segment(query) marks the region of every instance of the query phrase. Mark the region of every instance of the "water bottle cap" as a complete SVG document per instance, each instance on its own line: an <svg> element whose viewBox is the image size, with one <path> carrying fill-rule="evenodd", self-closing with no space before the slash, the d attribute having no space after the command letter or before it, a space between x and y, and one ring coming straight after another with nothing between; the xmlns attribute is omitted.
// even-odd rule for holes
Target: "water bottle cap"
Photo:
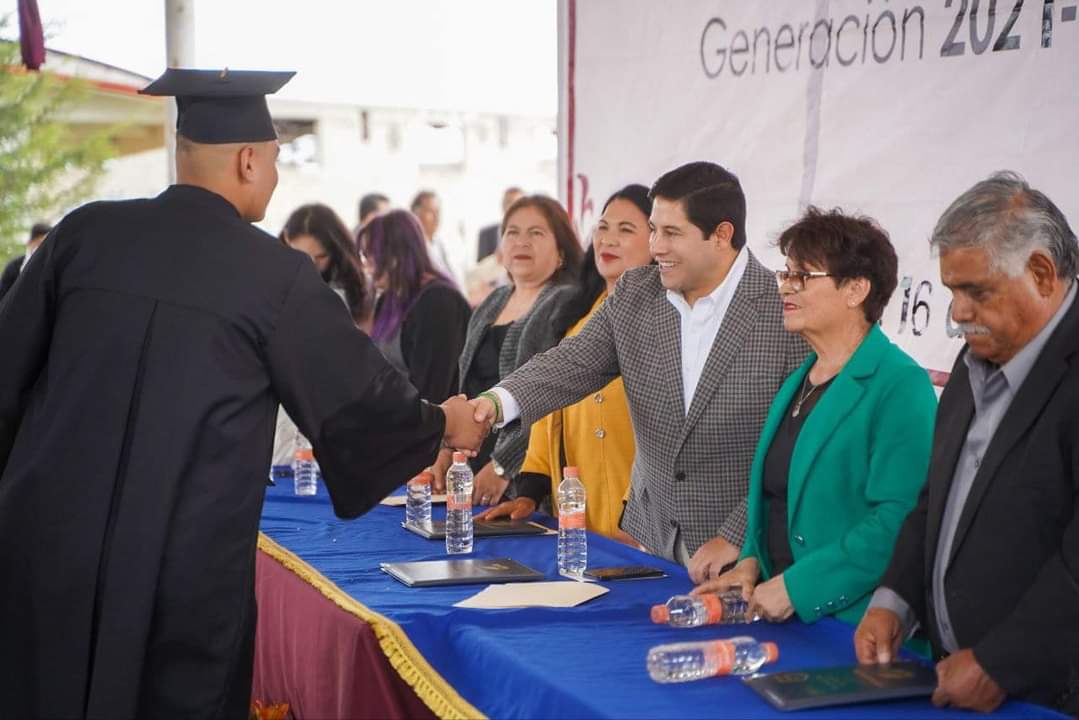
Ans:
<svg viewBox="0 0 1079 720"><path fill-rule="evenodd" d="M563 477L566 478L572 477L573 478L579 478L578 468L575 466L566 466L563 470Z"/></svg>
<svg viewBox="0 0 1079 720"><path fill-rule="evenodd" d="M467 460L463 452L455 451L452 456L453 462L458 464L465 463Z"/></svg>
<svg viewBox="0 0 1079 720"><path fill-rule="evenodd" d="M294 453L295 459L299 461L310 461L314 459L312 448L307 448L297 447Z"/></svg>
<svg viewBox="0 0 1079 720"><path fill-rule="evenodd" d="M658 624L666 624L669 622L670 612L666 605L660 604L652 606L650 613L652 622Z"/></svg>
<svg viewBox="0 0 1079 720"><path fill-rule="evenodd" d="M762 642L761 647L765 650L767 657L767 662L772 663L777 662L779 655L778 645L774 642Z"/></svg>
<svg viewBox="0 0 1079 720"><path fill-rule="evenodd" d="M410 484L428 485L433 484L434 477L431 472L425 470L414 477L410 480Z"/></svg>

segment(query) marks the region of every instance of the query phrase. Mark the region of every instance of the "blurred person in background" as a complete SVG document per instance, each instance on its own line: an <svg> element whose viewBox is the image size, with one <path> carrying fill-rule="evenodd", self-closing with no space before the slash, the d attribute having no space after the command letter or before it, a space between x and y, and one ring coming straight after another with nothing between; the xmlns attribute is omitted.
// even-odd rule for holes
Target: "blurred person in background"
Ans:
<svg viewBox="0 0 1079 720"><path fill-rule="evenodd" d="M310 257L323 281L340 296L348 308L358 331L368 332L370 326L374 292L366 282L359 256L350 240L347 228L332 209L322 204L310 204L299 207L291 213L279 235L283 243L294 249L304 253ZM288 466L292 464L299 430L282 406L278 407L271 466Z"/></svg>
<svg viewBox="0 0 1079 720"><path fill-rule="evenodd" d="M465 286L469 303L475 308L496 288L505 285L509 280L503 264L500 250L501 232L501 225L497 223L483 228L479 234L477 244L477 264L466 273ZM524 194L519 187L510 187L503 193L502 206L503 217L511 205Z"/></svg>
<svg viewBox="0 0 1079 720"><path fill-rule="evenodd" d="M486 257L497 254L501 238L501 223L492 223L479 231L477 243L477 262L482 262ZM506 189L503 194L501 207L503 216L514 203L524 195L523 189L514 186Z"/></svg>
<svg viewBox="0 0 1079 720"><path fill-rule="evenodd" d="M51 226L45 223L37 223L32 226L29 239L27 240L25 254L10 261L5 267L0 277L0 301L14 284L26 263L37 249L51 230Z"/></svg>
<svg viewBox="0 0 1079 720"><path fill-rule="evenodd" d="M372 218L390 209L390 200L386 195L378 192L364 194L358 203L357 224L354 231L353 236L357 236Z"/></svg>
<svg viewBox="0 0 1079 720"><path fill-rule="evenodd" d="M283 228L280 237L287 245L308 255L314 263L322 279L344 299L357 326L364 327L369 322L373 301L373 292L366 285L362 265L345 224L330 207L322 204L308 204L297 209L290 215Z"/></svg>
<svg viewBox="0 0 1079 720"><path fill-rule="evenodd" d="M424 234L416 217L407 210L393 210L372 219L358 238L358 243L379 294L375 307L370 335L387 359L404 374L420 392L420 396L433 402L441 402L456 393L459 383L458 361L464 346L471 310L465 299L446 276L435 268L428 255Z"/></svg>
<svg viewBox="0 0 1079 720"><path fill-rule="evenodd" d="M595 394L547 416L532 425L527 453L519 475L512 481L514 497L480 516L491 519L506 516L516 519L526 518L541 507L553 507L563 466L577 466L587 493L587 527L594 531L636 546L637 542L617 526L629 487L636 446L622 379L618 377ZM626 270L651 263L649 219L652 208L648 187L632 184L614 193L606 203L583 262L576 291L552 320L553 326L567 337L576 336L614 289L615 284Z"/></svg>
<svg viewBox="0 0 1079 720"><path fill-rule="evenodd" d="M438 195L432 190L422 190L416 194L409 208L419 221L427 242L427 251L435 267L456 286L460 287L460 282L446 249L439 237L438 232L441 222L441 201Z"/></svg>
<svg viewBox="0 0 1079 720"><path fill-rule="evenodd" d="M460 391L472 397L497 384L500 379L525 363L533 356L557 344L563 334L550 322L555 312L573 296L582 250L567 213L557 201L539 194L521 198L510 207L502 223L502 245L503 261L512 283L493 291L472 315L464 348L460 358ZM474 499L479 505L499 502L510 480L520 470L528 444L528 427L522 426L515 430L490 435L470 463L475 474ZM434 468L437 489L442 487L451 456L449 452L442 452Z"/></svg>

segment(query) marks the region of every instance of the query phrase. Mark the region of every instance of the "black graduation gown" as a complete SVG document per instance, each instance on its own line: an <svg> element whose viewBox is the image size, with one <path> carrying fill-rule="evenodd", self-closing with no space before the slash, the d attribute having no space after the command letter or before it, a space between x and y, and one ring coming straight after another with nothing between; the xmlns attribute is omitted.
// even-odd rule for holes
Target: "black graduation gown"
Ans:
<svg viewBox="0 0 1079 720"><path fill-rule="evenodd" d="M87 205L66 217L23 270L25 274L0 309L0 717L246 717L250 695L255 619L253 580L258 525L271 455L276 406L280 402L313 444L338 516L354 518L434 459L446 422L440 409L426 403L355 326L338 297L320 279L310 260L245 222L223 197L192 186L173 186L155 199Z"/></svg>

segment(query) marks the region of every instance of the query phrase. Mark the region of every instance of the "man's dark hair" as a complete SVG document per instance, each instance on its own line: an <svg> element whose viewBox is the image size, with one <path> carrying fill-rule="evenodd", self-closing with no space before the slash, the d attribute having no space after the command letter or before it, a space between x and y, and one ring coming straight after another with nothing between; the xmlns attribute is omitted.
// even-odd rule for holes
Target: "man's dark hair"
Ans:
<svg viewBox="0 0 1079 720"><path fill-rule="evenodd" d="M730 222L734 229L731 244L734 249L739 250L746 244L745 222L746 216L746 205L744 193L737 176L715 163L699 161L681 166L662 175L653 185L649 194L651 200L660 197L669 200L681 202L691 223L700 229L707 239L722 222Z"/></svg>
<svg viewBox="0 0 1079 720"><path fill-rule="evenodd" d="M871 217L844 214L839 208L826 212L810 205L803 217L783 232L778 239L778 246L783 255L805 266L814 266L830 273L832 281L838 288L851 279L864 278L870 282L870 290L863 303L863 312L868 323L875 323L881 318L883 311L896 287L898 279L898 261L896 252L887 234Z"/></svg>
<svg viewBox="0 0 1079 720"><path fill-rule="evenodd" d="M377 210L380 204L390 204L389 198L383 194L374 192L363 195L360 201L358 209L359 218L364 218L369 214Z"/></svg>
<svg viewBox="0 0 1079 720"><path fill-rule="evenodd" d="M30 233L30 240L49 234L52 231L53 227L47 223L35 223L32 227Z"/></svg>
<svg viewBox="0 0 1079 720"><path fill-rule="evenodd" d="M414 197L410 206L410 210L415 213L427 200L432 200L437 198L437 194L432 190L421 190Z"/></svg>

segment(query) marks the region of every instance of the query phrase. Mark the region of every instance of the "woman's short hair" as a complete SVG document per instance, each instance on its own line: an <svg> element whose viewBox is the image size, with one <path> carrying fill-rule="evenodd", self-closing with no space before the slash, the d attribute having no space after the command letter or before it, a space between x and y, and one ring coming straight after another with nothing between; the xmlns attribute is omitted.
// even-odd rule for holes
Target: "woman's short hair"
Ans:
<svg viewBox="0 0 1079 720"><path fill-rule="evenodd" d="M328 206L316 203L300 206L290 215L279 236L286 243L299 236L310 235L316 239L330 257L328 267L322 274L323 280L330 284L337 284L344 290L346 301L355 321L361 322L370 310L370 294L366 285L359 257L352 242L351 233L337 214Z"/></svg>
<svg viewBox="0 0 1079 720"><path fill-rule="evenodd" d="M509 219L518 211L525 208L534 208L543 215L553 233L557 249L563 261L551 277L551 282L558 284L571 283L575 281L583 254L582 248L566 210L555 199L542 195L536 194L522 197L515 201L505 213L501 226L501 235L505 235Z"/></svg>
<svg viewBox="0 0 1079 720"><path fill-rule="evenodd" d="M879 321L898 281L898 258L888 235L874 219L865 216L847 215L838 207L827 212L811 205L802 218L782 232L777 242L783 255L805 266L815 266L831 274L831 278L837 287L852 279L864 278L870 282L870 290L862 305L865 318L870 324Z"/></svg>

